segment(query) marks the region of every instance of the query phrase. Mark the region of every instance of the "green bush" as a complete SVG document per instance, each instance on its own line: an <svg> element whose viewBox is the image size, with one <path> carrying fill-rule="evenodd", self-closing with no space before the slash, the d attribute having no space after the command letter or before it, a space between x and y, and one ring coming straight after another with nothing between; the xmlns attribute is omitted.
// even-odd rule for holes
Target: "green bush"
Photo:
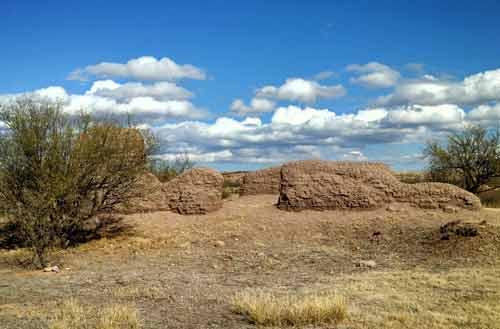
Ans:
<svg viewBox="0 0 500 329"><path fill-rule="evenodd" d="M81 115L76 118L70 117L62 111L60 105L31 99L24 99L0 106L0 119L8 128L0 137L0 210L17 229L24 242L33 252L33 262L38 268L46 265L46 254L51 247L70 245L86 220L101 213L111 211L116 205L125 201L132 196L134 184L139 174L146 170L150 147L138 129L123 128L112 122L96 121L85 115Z"/></svg>
<svg viewBox="0 0 500 329"><path fill-rule="evenodd" d="M178 155L177 155L173 161L164 160L156 158L150 160L149 167L150 165L150 171L162 182L166 182L172 179L186 171L192 169L196 164L192 161L187 153L183 153Z"/></svg>

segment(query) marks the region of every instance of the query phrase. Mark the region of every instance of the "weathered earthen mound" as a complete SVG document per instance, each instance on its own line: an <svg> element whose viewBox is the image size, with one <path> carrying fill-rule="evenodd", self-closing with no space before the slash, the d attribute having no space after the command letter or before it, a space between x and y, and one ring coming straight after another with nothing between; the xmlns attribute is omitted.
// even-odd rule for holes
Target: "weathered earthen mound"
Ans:
<svg viewBox="0 0 500 329"><path fill-rule="evenodd" d="M265 169L259 170L252 172L248 172L243 178L242 183L240 189L240 195L246 195L269 194L277 194L280 192L281 172L281 167L273 167Z"/></svg>
<svg viewBox="0 0 500 329"><path fill-rule="evenodd" d="M183 214L204 214L219 209L222 205L223 176L215 170L204 168L195 168L184 173L164 184L165 195L167 204L170 210Z"/></svg>
<svg viewBox="0 0 500 329"><path fill-rule="evenodd" d="M131 198L123 204L118 205L116 211L124 213L133 213L170 210L169 209L163 185L155 175L151 173L146 173L141 175L131 190Z"/></svg>
<svg viewBox="0 0 500 329"><path fill-rule="evenodd" d="M429 183L407 184L400 182L386 165L378 163L365 163L308 160L287 163L281 167L281 186L278 207L285 210L295 210L314 209L318 210L335 209L369 209L378 208L391 203L406 203L419 208L438 209L449 209L455 207L465 208L473 210L481 207L479 199L474 195L455 186L441 183Z"/></svg>

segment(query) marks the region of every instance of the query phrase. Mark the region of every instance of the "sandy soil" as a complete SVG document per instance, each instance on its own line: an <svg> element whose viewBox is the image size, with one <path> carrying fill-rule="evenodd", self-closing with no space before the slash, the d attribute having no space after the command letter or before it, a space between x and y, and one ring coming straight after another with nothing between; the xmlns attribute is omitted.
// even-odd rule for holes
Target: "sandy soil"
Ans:
<svg viewBox="0 0 500 329"><path fill-rule="evenodd" d="M52 313L61 302L71 297L91 305L130 304L138 310L143 328L255 328L244 317L231 312L230 298L243 289L261 289L279 292L298 291L334 291L346 297L351 317L341 327L348 328L497 328L500 321L500 309L497 302L500 296L500 217L497 211L486 209L476 212L464 211L453 213L413 209L401 205L370 211L323 211L283 212L274 206L278 196L260 195L227 200L220 211L200 216L183 216L168 212L160 212L126 215L120 225L128 230L119 235L94 241L54 254L54 263L63 268L59 274L27 270L18 264L27 254L22 250L0 250L0 328L45 328ZM452 237L448 240L441 240L440 225L453 220L460 220L477 223L481 235L474 237ZM374 260L375 267L360 266L360 261Z"/></svg>

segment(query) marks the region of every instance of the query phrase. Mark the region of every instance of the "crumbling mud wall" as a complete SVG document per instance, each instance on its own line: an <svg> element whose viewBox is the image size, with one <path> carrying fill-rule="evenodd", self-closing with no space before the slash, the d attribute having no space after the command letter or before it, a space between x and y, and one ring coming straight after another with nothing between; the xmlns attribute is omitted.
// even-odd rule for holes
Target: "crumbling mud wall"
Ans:
<svg viewBox="0 0 500 329"><path fill-rule="evenodd" d="M123 204L118 205L117 211L124 213L129 213L148 212L170 210L169 206L167 202L164 186L154 174L150 173L145 173L139 177L133 188L131 190L131 198Z"/></svg>
<svg viewBox="0 0 500 329"><path fill-rule="evenodd" d="M281 167L272 167L266 169L258 170L253 172L249 172L243 177L242 182L240 189L240 195L246 195L269 194L276 194L276 195L280 193L281 171Z"/></svg>
<svg viewBox="0 0 500 329"><path fill-rule="evenodd" d="M393 203L404 203L415 207L432 209L456 207L474 210L481 208L480 200L473 194L452 185L440 183L429 183L407 184L400 182L386 165L379 163L340 162L332 161L306 160L287 163L281 167L281 180L278 207L284 210L296 210L313 209L317 210L338 209L369 209L378 208Z"/></svg>

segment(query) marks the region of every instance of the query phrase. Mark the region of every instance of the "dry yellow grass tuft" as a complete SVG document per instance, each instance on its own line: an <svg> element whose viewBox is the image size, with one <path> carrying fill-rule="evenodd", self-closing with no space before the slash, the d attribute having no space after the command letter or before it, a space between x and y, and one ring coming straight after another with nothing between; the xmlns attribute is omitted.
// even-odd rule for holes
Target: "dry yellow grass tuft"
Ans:
<svg viewBox="0 0 500 329"><path fill-rule="evenodd" d="M278 326L285 325L305 325L312 324L316 325L321 324L338 324L347 318L347 310L345 302L343 298L332 294L321 295L315 294L301 295L289 293L283 296L278 296L273 293L261 291L246 290L237 294L232 299L233 312L247 316L250 321L257 324L264 325Z"/></svg>
<svg viewBox="0 0 500 329"><path fill-rule="evenodd" d="M62 304L54 318L50 320L49 329L140 329L140 324L138 318L137 312L135 308L127 305L112 305L101 309L94 307L84 306L74 299L70 299Z"/></svg>

